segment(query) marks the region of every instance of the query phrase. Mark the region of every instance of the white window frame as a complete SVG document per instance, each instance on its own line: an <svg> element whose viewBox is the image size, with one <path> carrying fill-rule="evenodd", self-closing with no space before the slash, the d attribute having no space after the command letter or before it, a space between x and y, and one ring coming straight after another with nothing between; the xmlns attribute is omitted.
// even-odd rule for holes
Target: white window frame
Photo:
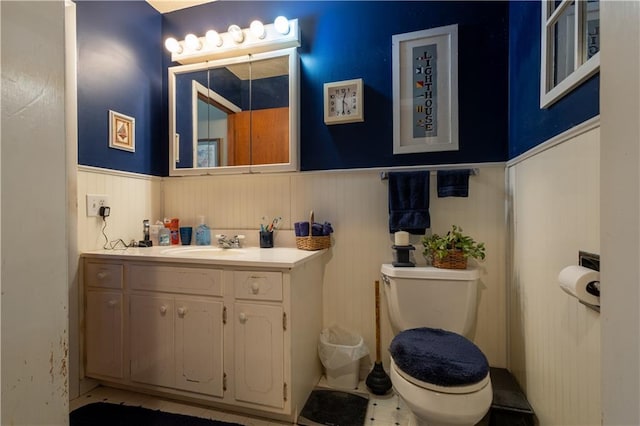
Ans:
<svg viewBox="0 0 640 426"><path fill-rule="evenodd" d="M587 21L587 0L563 0L557 8L553 10L554 0L542 0L541 5L541 70L540 93L540 108L547 108L599 71L600 61L600 51L586 61L583 54L586 41L584 35L584 27ZM554 26L563 13L572 3L575 3L574 42L574 70L563 80L554 87L550 88L552 82L554 67L553 45L554 41L553 33Z"/></svg>

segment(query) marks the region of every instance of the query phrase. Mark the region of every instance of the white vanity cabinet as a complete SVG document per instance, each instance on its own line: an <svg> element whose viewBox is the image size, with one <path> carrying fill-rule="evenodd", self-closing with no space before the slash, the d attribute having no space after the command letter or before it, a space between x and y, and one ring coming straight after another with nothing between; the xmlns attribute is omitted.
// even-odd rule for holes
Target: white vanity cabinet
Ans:
<svg viewBox="0 0 640 426"><path fill-rule="evenodd" d="M180 266L159 266L144 264L130 264L127 269L127 276L130 288L129 303L130 376L132 381L195 392L213 396L223 396L223 297L222 270Z"/></svg>
<svg viewBox="0 0 640 426"><path fill-rule="evenodd" d="M285 264L261 260L250 262L229 260L233 251L221 261L154 256L158 249L132 251L128 254L94 253L84 254L85 329L84 333L85 375L104 383L149 392L285 421L295 421L311 391L321 377L321 367L317 354L317 341L322 325L322 279L323 269L321 253L307 254L292 253L302 259ZM273 250L254 255L259 260L278 253L275 249L262 249ZM243 253L253 254L248 248Z"/></svg>
<svg viewBox="0 0 640 426"><path fill-rule="evenodd" d="M123 267L120 263L98 262L87 260L85 264L86 304L86 371L88 375L102 376L120 379L124 378L124 359L123 355L124 327Z"/></svg>
<svg viewBox="0 0 640 426"><path fill-rule="evenodd" d="M282 304L282 272L234 271L233 278L235 322L234 327L234 372L235 396L238 401L255 402L268 406L280 408L284 406L287 393L284 371L284 336L287 325L287 319Z"/></svg>
<svg viewBox="0 0 640 426"><path fill-rule="evenodd" d="M144 295L132 294L130 298L130 326L129 335L131 352L130 356L131 380L137 382L197 392L214 396L223 396L222 346L222 319L223 305L221 301L211 301L203 298L171 297L159 295Z"/></svg>

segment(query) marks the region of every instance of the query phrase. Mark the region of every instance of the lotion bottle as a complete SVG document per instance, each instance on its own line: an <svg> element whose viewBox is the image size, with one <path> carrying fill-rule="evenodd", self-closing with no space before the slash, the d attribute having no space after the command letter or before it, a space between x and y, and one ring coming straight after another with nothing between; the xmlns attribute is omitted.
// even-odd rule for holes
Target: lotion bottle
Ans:
<svg viewBox="0 0 640 426"><path fill-rule="evenodd" d="M198 216L199 224L196 229L195 237L195 241L196 245L211 245L211 234L210 229L205 223L205 217L202 215Z"/></svg>
<svg viewBox="0 0 640 426"><path fill-rule="evenodd" d="M170 230L163 226L159 229L158 233L159 245L162 246L168 246L172 243L171 242Z"/></svg>

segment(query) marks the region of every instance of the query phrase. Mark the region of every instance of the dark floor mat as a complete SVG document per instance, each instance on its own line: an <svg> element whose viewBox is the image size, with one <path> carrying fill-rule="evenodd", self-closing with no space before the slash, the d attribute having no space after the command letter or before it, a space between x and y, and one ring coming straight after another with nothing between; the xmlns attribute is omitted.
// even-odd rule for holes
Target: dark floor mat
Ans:
<svg viewBox="0 0 640 426"><path fill-rule="evenodd" d="M492 368L490 369L493 394L492 408L505 408L515 411L519 411L527 413L533 413L532 409L520 387L515 379L508 370L501 368Z"/></svg>
<svg viewBox="0 0 640 426"><path fill-rule="evenodd" d="M334 426L360 426L364 425L369 400L365 397L341 391L315 389L310 395L304 407L298 420L298 425L311 426L321 425Z"/></svg>
<svg viewBox="0 0 640 426"><path fill-rule="evenodd" d="M70 413L70 426L243 426L236 423L231 423L178 414L164 412L138 407L99 402L86 405L77 409Z"/></svg>

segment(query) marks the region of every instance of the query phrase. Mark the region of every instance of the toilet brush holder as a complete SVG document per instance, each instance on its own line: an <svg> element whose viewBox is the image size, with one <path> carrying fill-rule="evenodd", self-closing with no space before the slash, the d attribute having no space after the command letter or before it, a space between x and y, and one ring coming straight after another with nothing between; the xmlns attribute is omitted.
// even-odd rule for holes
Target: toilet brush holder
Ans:
<svg viewBox="0 0 640 426"><path fill-rule="evenodd" d="M416 249L413 245L401 246L393 245L392 247L395 251L394 256L394 260L391 264L395 267L414 267L415 263L410 260L410 252Z"/></svg>

